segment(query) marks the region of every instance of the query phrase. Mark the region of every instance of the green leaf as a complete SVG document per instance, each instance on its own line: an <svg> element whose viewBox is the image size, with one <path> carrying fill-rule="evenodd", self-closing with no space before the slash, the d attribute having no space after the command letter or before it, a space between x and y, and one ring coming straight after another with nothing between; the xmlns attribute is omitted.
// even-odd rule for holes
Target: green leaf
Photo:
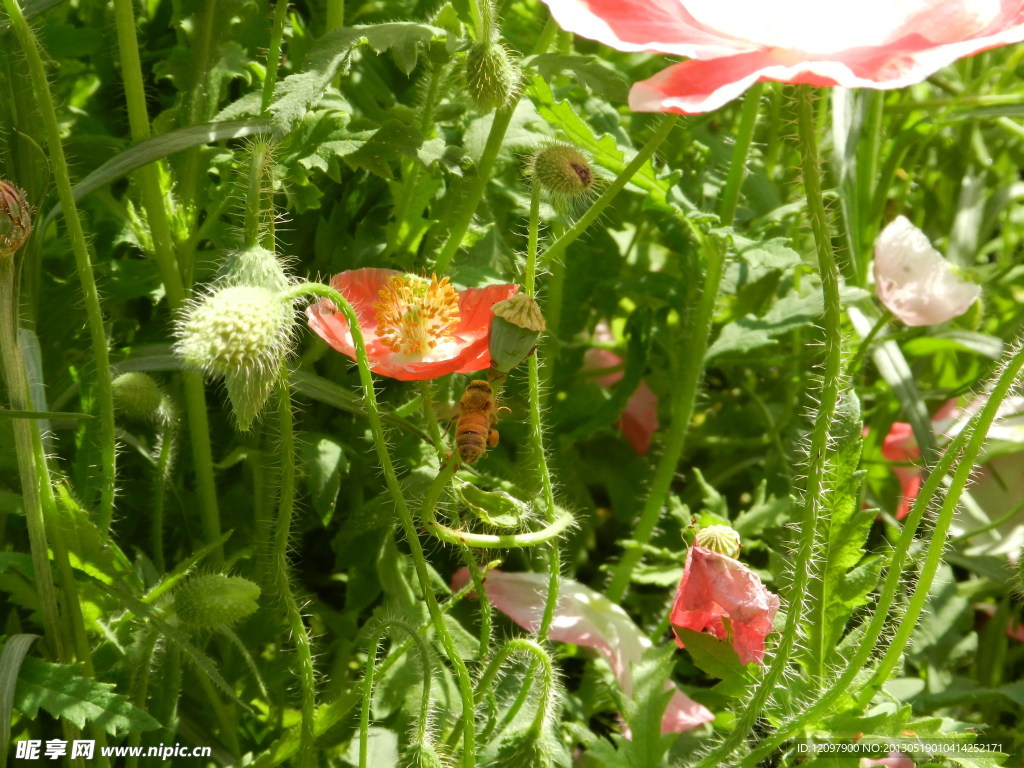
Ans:
<svg viewBox="0 0 1024 768"><path fill-rule="evenodd" d="M784 238L775 238L763 241L752 241L733 234L733 241L736 246L739 257L751 268L759 271L776 270L784 270L801 264L802 260L799 254L788 245L788 240Z"/></svg>
<svg viewBox="0 0 1024 768"><path fill-rule="evenodd" d="M485 491L470 483L466 483L457 488L456 492L462 502L469 511L487 525L502 528L515 528L522 524L531 513L530 505L501 490Z"/></svg>
<svg viewBox="0 0 1024 768"><path fill-rule="evenodd" d="M325 434L313 433L304 435L300 453L302 464L306 469L306 488L313 508L325 527L329 524L333 516L341 483L341 477L348 472L349 465L342 446L338 441Z"/></svg>
<svg viewBox="0 0 1024 768"><path fill-rule="evenodd" d="M9 751L11 723L13 722L13 711L15 692L20 670L30 646L40 636L29 634L18 634L10 637L3 646L0 656L0 743L3 747L0 753L0 768L5 768Z"/></svg>
<svg viewBox="0 0 1024 768"><path fill-rule="evenodd" d="M82 665L59 665L27 657L22 665L15 696L15 706L26 718L35 719L41 707L55 718L64 719L81 729L88 723L95 723L112 735L127 731L151 730L161 725L146 713L136 707L124 696L115 692L113 684L101 682L79 675Z"/></svg>
<svg viewBox="0 0 1024 768"><path fill-rule="evenodd" d="M274 132L282 136L314 106L347 62L353 50L361 44L367 44L378 53L391 49L394 53L396 61L406 74L410 74L416 65L418 43L446 37L447 31L429 25L413 23L387 23L378 25L347 27L334 30L319 39L306 57L303 71L285 78L276 88L274 100L270 108Z"/></svg>
<svg viewBox="0 0 1024 768"><path fill-rule="evenodd" d="M117 155L91 173L73 188L74 199L78 201L88 194L110 183L147 164L193 147L249 136L266 131L270 125L268 121L259 119L247 119L227 122L196 125L170 132L142 142ZM62 210L59 202L47 214L40 229L44 229Z"/></svg>
<svg viewBox="0 0 1024 768"><path fill-rule="evenodd" d="M754 679L743 664L729 642L717 638L710 634L677 627L675 631L696 666L710 676L721 680L725 684L715 688L729 696L739 696Z"/></svg>
<svg viewBox="0 0 1024 768"><path fill-rule="evenodd" d="M627 99L629 85L618 72L605 65L598 57L581 55L564 55L552 53L546 53L526 58L523 62L524 68L535 68L546 82L551 82L554 75L570 70L582 84L612 102L623 102Z"/></svg>

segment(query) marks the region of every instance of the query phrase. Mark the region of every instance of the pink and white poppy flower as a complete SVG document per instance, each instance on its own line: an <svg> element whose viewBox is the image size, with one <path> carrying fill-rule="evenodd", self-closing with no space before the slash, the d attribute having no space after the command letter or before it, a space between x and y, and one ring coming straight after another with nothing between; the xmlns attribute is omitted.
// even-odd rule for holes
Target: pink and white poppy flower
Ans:
<svg viewBox="0 0 1024 768"><path fill-rule="evenodd" d="M684 572L670 616L673 627L701 632L708 629L715 637L728 640L744 665L753 662L762 663L765 650L765 638L773 630L773 621L781 600L763 585L759 577L740 561L694 543L688 552ZM686 646L677 638L677 643L681 648Z"/></svg>
<svg viewBox="0 0 1024 768"><path fill-rule="evenodd" d="M644 651L653 644L620 606L611 602L603 595L574 580L562 578L559 582L559 598L549 636L553 640L595 649L606 659L626 696L632 693L632 666L641 660ZM509 573L494 569L487 573L485 579L487 595L491 603L519 625L530 632L537 632L544 609L549 580L546 574L525 572ZM714 714L671 684L673 693L662 719L661 733L681 732L697 727L714 719ZM467 568L462 568L452 576L452 587L456 590L465 586L471 578Z"/></svg>
<svg viewBox="0 0 1024 768"><path fill-rule="evenodd" d="M558 23L565 29L620 50L657 52L689 58L632 87L628 103L634 111L700 113L720 108L760 80L856 88L895 89L918 83L939 69L959 59L991 48L1024 41L1024 8L1018 0L865 0L855 3L820 0L777 0L771 3L754 0L545 0Z"/></svg>
<svg viewBox="0 0 1024 768"><path fill-rule="evenodd" d="M945 322L966 312L981 293L980 286L962 279L953 268L931 244L925 234L904 217L900 216L888 225L880 234L875 243L874 273L877 295L885 307L907 326L927 326Z"/></svg>
<svg viewBox="0 0 1024 768"><path fill-rule="evenodd" d="M641 381L637 388L628 400L616 424L636 453L642 456L649 452L653 437L659 427L657 410L658 406L658 397L645 381ZM609 350L601 348L591 348L584 353L584 370L612 369L621 366L624 362L623 358ZM624 371L617 370L595 378L594 381L601 387L610 388L624 377Z"/></svg>

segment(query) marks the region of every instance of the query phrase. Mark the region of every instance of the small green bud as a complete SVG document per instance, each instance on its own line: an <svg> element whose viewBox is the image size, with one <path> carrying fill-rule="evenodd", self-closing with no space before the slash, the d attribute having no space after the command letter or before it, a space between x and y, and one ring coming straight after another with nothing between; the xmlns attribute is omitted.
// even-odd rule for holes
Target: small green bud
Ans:
<svg viewBox="0 0 1024 768"><path fill-rule="evenodd" d="M227 285L244 285L262 287L278 293L288 287L290 283L288 276L275 253L260 246L254 246L246 249L229 253L219 275Z"/></svg>
<svg viewBox="0 0 1024 768"><path fill-rule="evenodd" d="M119 375L112 382L112 392L115 409L122 413L130 420L139 422L154 421L160 418L163 411L165 395L158 383L146 373L133 371Z"/></svg>
<svg viewBox="0 0 1024 768"><path fill-rule="evenodd" d="M533 352L540 336L546 328L545 320L535 300L526 294L516 294L508 299L495 303L492 309L494 315L489 332L489 349L492 370L502 373L507 373L517 366Z"/></svg>
<svg viewBox="0 0 1024 768"><path fill-rule="evenodd" d="M202 629L208 629L223 625L230 625L255 612L259 607L257 601L261 593L260 587L246 578L214 574L194 577L182 585L175 592L174 609L179 619L183 624Z"/></svg>
<svg viewBox="0 0 1024 768"><path fill-rule="evenodd" d="M531 728L507 738L498 751L494 765L503 768L552 768L554 757L552 748L547 738L535 728Z"/></svg>
<svg viewBox="0 0 1024 768"><path fill-rule="evenodd" d="M13 185L0 179L0 258L6 258L12 255L22 247L32 231L32 217L23 192Z"/></svg>
<svg viewBox="0 0 1024 768"><path fill-rule="evenodd" d="M512 101L519 87L521 73L518 63L504 46L499 43L488 42L475 44L466 55L466 81L468 90L475 103L482 109L491 110L506 106Z"/></svg>
<svg viewBox="0 0 1024 768"><path fill-rule="evenodd" d="M555 144L541 150L533 155L528 164L527 172L534 184L539 184L549 195L552 205L559 210L566 210L592 197L599 179L587 157L575 147L565 144Z"/></svg>
<svg viewBox="0 0 1024 768"><path fill-rule="evenodd" d="M283 301L277 292L258 286L235 285L218 289L190 306L178 326L176 351L191 366L202 370L215 377L225 377L232 408L240 428L246 431L267 400L280 374L280 368L289 351L294 323L294 313L290 302Z"/></svg>
<svg viewBox="0 0 1024 768"><path fill-rule="evenodd" d="M701 529L696 533L695 542L702 547L734 559L738 557L741 550L741 539L739 533L727 525L711 525Z"/></svg>

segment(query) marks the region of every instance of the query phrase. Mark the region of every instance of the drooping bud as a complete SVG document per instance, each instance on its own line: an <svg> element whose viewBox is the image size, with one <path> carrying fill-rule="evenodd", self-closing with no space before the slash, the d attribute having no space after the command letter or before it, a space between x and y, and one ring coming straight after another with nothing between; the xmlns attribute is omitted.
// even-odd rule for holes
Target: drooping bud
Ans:
<svg viewBox="0 0 1024 768"><path fill-rule="evenodd" d="M505 739L499 750L494 765L503 768L552 768L554 757L553 751L549 741L541 731L532 727Z"/></svg>
<svg viewBox="0 0 1024 768"><path fill-rule="evenodd" d="M480 108L488 110L497 109L508 105L514 97L519 87L521 74L519 64L502 44L491 42L474 44L466 56L466 78L467 88L474 101Z"/></svg>
<svg viewBox="0 0 1024 768"><path fill-rule="evenodd" d="M491 359L491 370L507 374L530 355L535 348L539 338L546 328L546 323L538 305L532 297L520 293L493 305L492 310L494 315L489 332L489 352Z"/></svg>
<svg viewBox="0 0 1024 768"><path fill-rule="evenodd" d="M32 230L32 217L23 193L16 187L8 182L0 180L0 258L6 258L12 256L26 241Z"/></svg>
<svg viewBox="0 0 1024 768"><path fill-rule="evenodd" d="M259 608L258 601L261 591L258 585L244 578L219 574L210 574L193 578L181 585L175 592L174 605L175 612L182 623L196 628L209 629L223 625L230 625L255 612Z"/></svg>
<svg viewBox="0 0 1024 768"><path fill-rule="evenodd" d="M112 392L115 409L122 413L130 420L139 422L156 421L165 413L165 394L157 382L145 372L130 371L117 376L112 382Z"/></svg>
<svg viewBox="0 0 1024 768"><path fill-rule="evenodd" d="M567 144L554 144L535 153L529 161L527 171L534 184L538 184L547 192L554 207L559 210L570 210L575 206L590 199L593 195L599 180L589 159L579 149Z"/></svg>
<svg viewBox="0 0 1024 768"><path fill-rule="evenodd" d="M220 277L226 285L244 285L261 287L274 292L282 291L289 286L289 278L278 257L274 252L257 245L242 250L230 252L227 256L220 272Z"/></svg>
<svg viewBox="0 0 1024 768"><path fill-rule="evenodd" d="M727 525L711 525L700 529L696 534L695 543L707 549L730 558L737 558L741 550L741 539L739 533Z"/></svg>
<svg viewBox="0 0 1024 768"><path fill-rule="evenodd" d="M280 373L281 366L289 351L294 323L294 312L290 302L282 300L279 293L257 286L236 285L218 289L188 308L177 329L176 351L190 366L200 369L213 376L225 378L233 412L240 428L246 431L267 400Z"/></svg>

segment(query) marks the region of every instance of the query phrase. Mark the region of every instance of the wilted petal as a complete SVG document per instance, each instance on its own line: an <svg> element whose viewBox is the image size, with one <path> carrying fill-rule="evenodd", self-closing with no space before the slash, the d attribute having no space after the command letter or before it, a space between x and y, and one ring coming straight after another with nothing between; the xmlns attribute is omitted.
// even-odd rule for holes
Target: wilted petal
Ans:
<svg viewBox="0 0 1024 768"><path fill-rule="evenodd" d="M596 649L606 658L625 695L632 694L632 665L641 661L644 650L653 644L619 605L610 602L605 596L574 580L563 578L559 580L560 594L549 636L553 640ZM544 608L549 579L545 574L524 572L508 573L495 569L488 572L485 578L487 595L492 604L525 629L534 633L539 628ZM714 714L676 688L662 719L662 733L687 730L714 719ZM452 576L452 589L462 589L470 580L469 570L462 568Z"/></svg>
<svg viewBox="0 0 1024 768"><path fill-rule="evenodd" d="M946 260L933 248L925 235L904 217L900 216L883 230L875 244L874 272L877 296L896 317L909 326L933 325L947 321L964 313L980 295L981 287L960 278Z"/></svg>
<svg viewBox="0 0 1024 768"><path fill-rule="evenodd" d="M720 639L728 638L742 663L761 662L764 654L764 643L780 604L779 598L764 587L757 575L739 561L695 544L689 550L683 575L671 614L671 622L674 627L689 629L699 632L708 630ZM731 632L727 630L723 619L729 619ZM684 647L682 641L677 639L679 646Z"/></svg>
<svg viewBox="0 0 1024 768"><path fill-rule="evenodd" d="M900 752L890 752L887 757L879 759L862 758L859 763L860 768L869 768L873 766L885 766L888 768L914 768L915 764L911 758Z"/></svg>

